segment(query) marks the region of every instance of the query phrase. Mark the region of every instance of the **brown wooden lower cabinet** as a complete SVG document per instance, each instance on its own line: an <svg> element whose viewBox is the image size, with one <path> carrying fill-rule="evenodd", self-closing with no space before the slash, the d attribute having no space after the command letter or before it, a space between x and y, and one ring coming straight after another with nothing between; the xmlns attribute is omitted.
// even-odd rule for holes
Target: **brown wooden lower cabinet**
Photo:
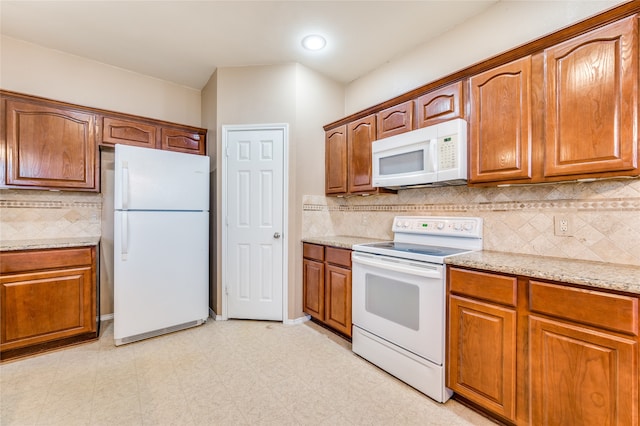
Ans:
<svg viewBox="0 0 640 426"><path fill-rule="evenodd" d="M531 316L529 320L530 331L531 405L531 425L638 425L638 345L634 340L564 322Z"/></svg>
<svg viewBox="0 0 640 426"><path fill-rule="evenodd" d="M351 250L306 243L303 243L303 292L304 296L303 305L304 312L331 328L351 338Z"/></svg>
<svg viewBox="0 0 640 426"><path fill-rule="evenodd" d="M450 296L450 353L449 386L453 391L482 406L510 420L515 420L515 404L516 390L515 386L516 336L516 310L455 296Z"/></svg>
<svg viewBox="0 0 640 426"><path fill-rule="evenodd" d="M515 421L516 395L516 339L515 278L452 268L450 272L449 318L448 385L454 392L510 421Z"/></svg>
<svg viewBox="0 0 640 426"><path fill-rule="evenodd" d="M0 253L0 313L2 320L0 339L0 358L7 359L43 351L47 349L86 340L97 338L97 324L96 247L91 247L39 250L11 251Z"/></svg>
<svg viewBox="0 0 640 426"><path fill-rule="evenodd" d="M638 425L639 419L639 299L635 296L579 287L557 282L541 281L526 277L449 267L448 282L448 312L447 385L457 394L501 422L524 425Z"/></svg>

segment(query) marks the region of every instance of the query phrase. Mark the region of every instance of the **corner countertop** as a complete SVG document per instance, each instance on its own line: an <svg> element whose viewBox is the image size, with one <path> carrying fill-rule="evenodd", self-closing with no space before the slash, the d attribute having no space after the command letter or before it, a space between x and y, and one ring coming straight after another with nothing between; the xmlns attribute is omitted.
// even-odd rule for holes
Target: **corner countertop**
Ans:
<svg viewBox="0 0 640 426"><path fill-rule="evenodd" d="M374 243L388 240L375 239L363 237L337 235L339 236L306 237L308 238L302 238L302 242L348 249L351 249L353 245L367 243Z"/></svg>
<svg viewBox="0 0 640 426"><path fill-rule="evenodd" d="M630 265L566 259L551 257L490 251L484 250L447 258L446 263L450 265L465 267L555 281L629 293L640 295L640 267Z"/></svg>
<svg viewBox="0 0 640 426"><path fill-rule="evenodd" d="M15 251L20 250L43 249L58 248L96 246L100 240L100 236L92 236L90 237L62 238L40 239L14 240L4 240L0 241L0 251Z"/></svg>

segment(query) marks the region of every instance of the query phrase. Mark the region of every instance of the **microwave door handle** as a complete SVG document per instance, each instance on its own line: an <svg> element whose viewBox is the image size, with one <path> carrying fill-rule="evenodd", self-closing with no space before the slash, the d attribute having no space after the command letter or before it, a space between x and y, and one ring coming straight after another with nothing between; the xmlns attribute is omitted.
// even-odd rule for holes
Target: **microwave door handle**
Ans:
<svg viewBox="0 0 640 426"><path fill-rule="evenodd" d="M438 151L437 147L438 143L438 139L434 138L429 141L429 159L431 163L431 170L435 172L439 171L438 170Z"/></svg>

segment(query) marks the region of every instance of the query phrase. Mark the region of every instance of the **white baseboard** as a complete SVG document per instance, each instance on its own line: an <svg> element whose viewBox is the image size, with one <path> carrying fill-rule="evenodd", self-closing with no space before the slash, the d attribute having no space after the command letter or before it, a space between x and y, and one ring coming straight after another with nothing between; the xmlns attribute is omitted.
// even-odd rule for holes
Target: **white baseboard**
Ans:
<svg viewBox="0 0 640 426"><path fill-rule="evenodd" d="M221 315L217 315L216 313L213 309L209 308L209 316L216 321L222 321L223 319Z"/></svg>
<svg viewBox="0 0 640 426"><path fill-rule="evenodd" d="M282 323L285 325L298 325L310 320L311 317L309 315L305 315L303 316L298 318L292 319L287 319Z"/></svg>
<svg viewBox="0 0 640 426"><path fill-rule="evenodd" d="M296 325L301 324L311 319L309 315L305 315L298 318L292 319L288 319L283 321L283 325ZM217 315L212 309L209 309L209 316L216 321L222 321L224 320L221 315ZM114 313L106 314L100 316L100 322L114 319Z"/></svg>

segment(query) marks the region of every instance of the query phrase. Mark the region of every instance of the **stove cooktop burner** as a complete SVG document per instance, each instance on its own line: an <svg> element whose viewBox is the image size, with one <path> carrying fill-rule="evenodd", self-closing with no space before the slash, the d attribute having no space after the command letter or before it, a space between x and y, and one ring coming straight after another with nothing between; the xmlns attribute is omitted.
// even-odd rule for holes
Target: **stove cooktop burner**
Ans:
<svg viewBox="0 0 640 426"><path fill-rule="evenodd" d="M401 243L391 241L387 242L370 244L372 247L376 247L378 248L406 252L429 255L440 256L445 256L460 253L468 250L444 247L405 243Z"/></svg>
<svg viewBox="0 0 640 426"><path fill-rule="evenodd" d="M469 217L404 216L395 216L392 228L394 236L392 241L358 244L353 246L353 250L366 253L411 260L443 264L446 258L476 250L482 249L482 219Z"/></svg>
<svg viewBox="0 0 640 426"><path fill-rule="evenodd" d="M435 258L443 258L454 255L464 253L470 251L467 249L453 248L449 247L433 246L418 244L389 241L387 242L364 244L358 247L360 251L367 251L381 254L385 254L398 257L406 257L401 253L407 253L409 258L418 259L422 256L429 256Z"/></svg>

